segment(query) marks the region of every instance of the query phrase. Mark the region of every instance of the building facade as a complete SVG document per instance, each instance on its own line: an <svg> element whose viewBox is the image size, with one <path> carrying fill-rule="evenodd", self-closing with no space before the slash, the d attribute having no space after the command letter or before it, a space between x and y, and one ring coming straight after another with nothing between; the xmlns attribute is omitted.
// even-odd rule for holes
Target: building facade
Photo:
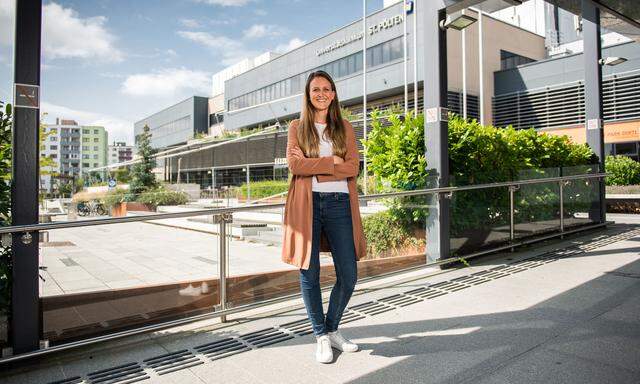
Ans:
<svg viewBox="0 0 640 384"><path fill-rule="evenodd" d="M511 125L518 129L533 128L555 134L570 136L575 143L586 143L586 135L584 111L584 66L582 54L575 54L524 65L495 73L496 94L493 98L494 124L501 127ZM640 43L630 42L604 48L601 57L623 57L628 61L615 66L604 66L602 71L604 132L605 145L607 154L624 154L638 160L640 148Z"/></svg>
<svg viewBox="0 0 640 384"><path fill-rule="evenodd" d="M124 142L113 142L113 144L108 146L108 164L120 163L132 160L135 152L135 146L129 146Z"/></svg>
<svg viewBox="0 0 640 384"><path fill-rule="evenodd" d="M81 150L82 158L82 166L81 168L85 170L100 167L107 165L108 157L108 134L104 127L94 126L82 126L82 146Z"/></svg>
<svg viewBox="0 0 640 384"><path fill-rule="evenodd" d="M189 140L200 134L206 135L209 129L208 116L208 97L194 96L138 121L134 123L134 129L135 138L137 146L139 136L143 131L145 125L149 126L151 135L151 146L154 148L164 148L176 145L184 144Z"/></svg>

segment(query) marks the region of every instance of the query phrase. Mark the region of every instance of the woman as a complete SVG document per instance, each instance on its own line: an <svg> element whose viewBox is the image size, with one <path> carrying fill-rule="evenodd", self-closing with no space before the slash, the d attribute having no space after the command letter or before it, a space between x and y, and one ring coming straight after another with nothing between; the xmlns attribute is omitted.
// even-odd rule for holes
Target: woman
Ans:
<svg viewBox="0 0 640 384"><path fill-rule="evenodd" d="M364 257L366 248L360 217L356 180L359 170L359 159L354 130L349 122L342 119L334 82L326 72L317 71L310 74L305 85L301 118L290 123L288 134L287 159L289 168L293 176L289 188L284 217L284 241L282 251L282 261L297 266L300 270L300 283L303 300L317 340L316 356L317 362L328 363L333 361L332 347L345 352L355 352L359 347L343 337L338 331L339 322L352 294L357 278L356 260ZM319 278L320 272L319 251L331 251L337 278L331 293L326 318L323 309Z"/></svg>

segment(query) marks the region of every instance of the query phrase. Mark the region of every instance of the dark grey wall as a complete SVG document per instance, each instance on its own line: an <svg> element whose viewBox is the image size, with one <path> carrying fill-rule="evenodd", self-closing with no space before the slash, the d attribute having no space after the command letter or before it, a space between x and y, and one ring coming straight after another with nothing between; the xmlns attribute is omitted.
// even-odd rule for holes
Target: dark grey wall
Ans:
<svg viewBox="0 0 640 384"><path fill-rule="evenodd" d="M499 95L551 86L559 85L584 79L584 69L583 56L582 53L526 64L513 69L494 72L494 89L495 95ZM640 69L640 44L633 42L603 48L602 57L615 56L627 58L628 62L615 66L604 66L602 71L603 77L611 74L627 72Z"/></svg>

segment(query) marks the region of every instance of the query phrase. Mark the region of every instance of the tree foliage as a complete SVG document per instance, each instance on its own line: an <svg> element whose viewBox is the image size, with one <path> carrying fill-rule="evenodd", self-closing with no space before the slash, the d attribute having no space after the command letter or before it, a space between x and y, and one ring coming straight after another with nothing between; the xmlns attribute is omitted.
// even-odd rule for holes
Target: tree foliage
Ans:
<svg viewBox="0 0 640 384"><path fill-rule="evenodd" d="M12 109L10 104L5 104L0 100L0 226L7 226L11 224L11 178L12 156ZM7 314L10 312L12 267L11 252L11 247L0 244L0 314Z"/></svg>
<svg viewBox="0 0 640 384"><path fill-rule="evenodd" d="M448 126L450 185L468 185L557 176L569 173L586 173L595 170L596 158L588 146L571 143L568 137L539 133L533 129L519 130L480 125L477 121L467 121L456 115L450 114ZM369 162L369 170L395 190L410 190L434 187L435 175L430 175L425 154L431 148L425 144L423 115L408 114L404 120L398 113L384 113L376 110L372 115L372 130L364 144ZM505 187L467 191L454 193L451 205L451 236L470 237L479 234L481 238L494 228L509 224L509 193ZM516 209L516 222L524 222L556 219L559 214L558 183L554 182L523 187L517 194ZM403 226L423 228L426 224L428 196L409 197L388 202L390 212ZM595 190L575 181L565 189L565 209L582 209L590 203L589 199Z"/></svg>
<svg viewBox="0 0 640 384"><path fill-rule="evenodd" d="M151 135L149 126L145 125L143 129L143 133L140 135L138 143L138 153L141 158L139 162L133 165L131 173L130 194L136 196L148 190L156 188L158 185L155 176L152 171L156 166L156 161L153 156L157 151L151 147L150 142Z"/></svg>
<svg viewBox="0 0 640 384"><path fill-rule="evenodd" d="M606 156L605 166L606 172L612 174L606 178L606 185L636 185L640 184L640 163L626 156L619 155L615 156Z"/></svg>

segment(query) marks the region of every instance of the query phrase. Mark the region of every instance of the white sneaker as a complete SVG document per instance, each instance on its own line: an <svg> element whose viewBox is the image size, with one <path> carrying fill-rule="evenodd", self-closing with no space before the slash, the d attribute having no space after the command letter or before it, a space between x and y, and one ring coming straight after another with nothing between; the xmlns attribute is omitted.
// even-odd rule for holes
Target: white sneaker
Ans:
<svg viewBox="0 0 640 384"><path fill-rule="evenodd" d="M333 360L333 353L331 347L331 342L328 335L323 335L317 338L316 360L321 363L331 363Z"/></svg>
<svg viewBox="0 0 640 384"><path fill-rule="evenodd" d="M343 337L339 331L329 332L328 335L329 341L330 339L331 346L343 352L355 352L359 349L358 345Z"/></svg>

